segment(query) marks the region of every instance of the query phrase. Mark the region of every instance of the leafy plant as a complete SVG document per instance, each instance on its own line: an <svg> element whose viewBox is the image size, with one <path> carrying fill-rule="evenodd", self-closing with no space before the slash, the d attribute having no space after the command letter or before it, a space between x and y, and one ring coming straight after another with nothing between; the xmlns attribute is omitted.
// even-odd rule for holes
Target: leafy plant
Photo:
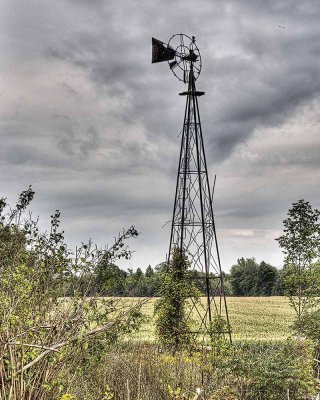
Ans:
<svg viewBox="0 0 320 400"><path fill-rule="evenodd" d="M301 331L301 320L304 314L308 313L319 304L320 286L320 269L317 263L320 259L320 211L312 208L308 201L300 200L296 203L293 203L292 207L288 212L288 218L283 221L284 225L284 234L276 239L285 254L284 281L286 294L288 295L290 302L296 313L297 319L296 327Z"/></svg>
<svg viewBox="0 0 320 400"><path fill-rule="evenodd" d="M164 265L162 273L162 278L161 297L155 305L156 323L156 331L160 344L174 352L186 348L190 345L192 337L191 330L191 321L187 317L188 306L187 299L191 297L198 298L199 292L192 283L190 279L189 263L184 251L176 247L172 252L170 263Z"/></svg>
<svg viewBox="0 0 320 400"><path fill-rule="evenodd" d="M56 211L51 217L51 230L47 233L41 233L38 227L38 221L23 218L25 210L35 195L30 186L26 191L22 192L15 207L5 214L7 204L5 198L0 201L0 385L0 399L12 399L29 398L41 400L59 398L65 393L71 393L67 388L89 368L94 368L109 348L120 336L137 328L141 316L139 301L134 307L129 304L120 306L119 301L88 297L97 269L102 259L111 261L117 258L129 258L132 252L123 244L127 238L136 236L137 232L133 226L122 233L116 240L114 245L105 250L100 250L90 242L79 247L74 254L66 246L63 233L60 229L60 212Z"/></svg>

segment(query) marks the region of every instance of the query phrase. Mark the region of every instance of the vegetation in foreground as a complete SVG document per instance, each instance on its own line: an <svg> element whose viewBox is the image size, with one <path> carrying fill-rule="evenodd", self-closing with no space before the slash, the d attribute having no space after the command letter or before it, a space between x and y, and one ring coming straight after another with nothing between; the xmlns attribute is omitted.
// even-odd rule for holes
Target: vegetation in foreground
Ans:
<svg viewBox="0 0 320 400"><path fill-rule="evenodd" d="M87 368L96 368L102 358L121 335L127 334L137 327L141 315L139 302L133 306L128 305L121 307L112 300L87 297L85 287L90 288L90 280L81 281L81 276L97 274L104 263L112 262L115 258L130 257L130 252L124 245L126 238L137 236L136 230L132 227L122 233L109 249L100 251L89 243L83 245L72 255L64 242L63 232L59 229L59 218L60 214L57 210L51 217L51 229L49 233L40 233L36 221L23 218L23 213L33 197L34 193L30 188L21 194L17 205L6 214L6 199L0 199L0 360L0 400L30 399L35 400L58 399L63 393L66 385L70 384ZM74 276L77 276L72 292L67 301L62 301L60 297L67 281L69 289Z"/></svg>
<svg viewBox="0 0 320 400"><path fill-rule="evenodd" d="M286 252L286 291L295 316L294 328L298 337L280 341L238 341L231 347L222 337L216 336L211 349L186 348L173 353L169 348L162 352L155 343L134 341L134 332L141 325L143 300L135 299L134 303L113 298L87 297L96 276L103 274L104 268L120 257L130 257L131 253L125 244L126 238L136 236L136 230L132 227L122 233L109 249L100 251L90 243L83 244L74 255L68 250L59 227L59 211L52 216L50 233L40 233L36 221L24 220L22 216L34 194L31 188L22 193L16 206L7 213L5 198L0 201L0 400L109 400L113 399L140 400L176 400L180 399L233 400L293 400L314 399L319 390L319 375L318 362L320 330L318 300L319 232L318 215L305 204L298 203L291 214L282 244ZM290 236L292 227L294 241L298 237L302 241L291 247ZM67 290L69 298L65 300L60 297Z"/></svg>
<svg viewBox="0 0 320 400"><path fill-rule="evenodd" d="M191 355L179 352L174 355L167 353L158 353L156 346L145 344L120 344L109 352L94 369L87 368L78 375L78 379L64 388L77 399L100 400L105 399L138 400L176 400L180 399L189 400L197 399L218 400L255 400L312 399L312 395L316 393L316 386L313 373L312 347L308 342L286 341L280 343L239 343L231 347L221 344L219 352L210 353L195 352Z"/></svg>

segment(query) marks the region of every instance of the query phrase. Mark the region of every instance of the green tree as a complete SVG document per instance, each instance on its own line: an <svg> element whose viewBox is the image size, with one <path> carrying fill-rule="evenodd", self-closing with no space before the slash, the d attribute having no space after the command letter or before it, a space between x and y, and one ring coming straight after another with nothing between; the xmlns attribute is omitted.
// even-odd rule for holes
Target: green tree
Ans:
<svg viewBox="0 0 320 400"><path fill-rule="evenodd" d="M121 296L125 295L126 289L126 283L127 273L120 268L109 260L105 258L99 264L95 279L95 294L99 295L108 296Z"/></svg>
<svg viewBox="0 0 320 400"><path fill-rule="evenodd" d="M155 272L154 272L153 268L149 265L146 270L145 276L148 278L149 278L153 277Z"/></svg>
<svg viewBox="0 0 320 400"><path fill-rule="evenodd" d="M223 276L224 276L223 281L223 286L224 292L226 296L232 296L234 294L233 291L232 286L230 280L230 274L228 274L224 272L222 272Z"/></svg>
<svg viewBox="0 0 320 400"><path fill-rule="evenodd" d="M278 269L263 261L259 265L254 258L246 258L248 259L240 258L236 265L232 266L227 282L231 285L232 294L236 296L268 296L272 295L278 278Z"/></svg>
<svg viewBox="0 0 320 400"><path fill-rule="evenodd" d="M285 295L285 291L284 274L285 276L284 269L282 268L278 270L276 281L275 280L272 292L272 295L277 296L281 296Z"/></svg>
<svg viewBox="0 0 320 400"><path fill-rule="evenodd" d="M320 252L320 211L312 208L309 202L300 199L297 203L293 203L288 212L288 218L283 221L284 225L284 234L276 239L285 255L284 264L284 276L285 290L296 313L297 319L297 329L301 332L302 318L312 310L319 302L318 297L320 294L320 274L319 270Z"/></svg>
<svg viewBox="0 0 320 400"><path fill-rule="evenodd" d="M279 274L277 269L269 264L263 261L259 264L258 268L257 287L257 292L258 292L260 296L271 296L273 293L274 288L278 278L278 274Z"/></svg>
<svg viewBox="0 0 320 400"><path fill-rule="evenodd" d="M161 276L160 272L156 270L156 271L149 265L147 268L145 275L145 279L147 288L147 296L153 297L155 296L159 296L160 292L161 282Z"/></svg>
<svg viewBox="0 0 320 400"><path fill-rule="evenodd" d="M126 281L126 295L129 296L137 296L135 297L142 296L147 296L147 284L145 278L145 276L141 269L141 268L138 267L136 271L137 272L130 271L130 273Z"/></svg>
<svg viewBox="0 0 320 400"><path fill-rule="evenodd" d="M233 294L236 296L254 296L258 294L257 288L258 282L258 271L259 267L254 258L246 259L242 258L238 260L236 265L232 266L230 273L230 281L232 288Z"/></svg>

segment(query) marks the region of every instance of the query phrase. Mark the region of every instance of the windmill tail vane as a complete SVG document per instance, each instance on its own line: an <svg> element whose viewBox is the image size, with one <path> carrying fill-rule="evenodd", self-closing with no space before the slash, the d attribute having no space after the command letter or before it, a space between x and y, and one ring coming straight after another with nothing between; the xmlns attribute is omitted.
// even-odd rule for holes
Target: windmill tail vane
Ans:
<svg viewBox="0 0 320 400"><path fill-rule="evenodd" d="M182 82L188 84L188 90L178 94L186 97L186 101L177 176L175 196L171 224L171 229L168 259L169 264L173 249L177 249L188 256L190 268L194 273L194 283L205 295L205 300L199 303L196 299L190 298L191 309L189 315L191 320L197 319L197 325L193 331L195 339L204 341L212 334L213 322L223 318L226 322L222 333L228 336L231 343L231 331L226 300L215 225L212 200L200 117L198 99L204 92L197 91L195 83L201 72L202 64L200 52L195 42L195 38L182 34L172 35L167 45L156 39L152 38L153 50L153 57L152 62L168 61L169 67L173 74Z"/></svg>
<svg viewBox="0 0 320 400"><path fill-rule="evenodd" d="M176 51L158 39L152 38L152 63L156 63L166 61L173 60L176 53Z"/></svg>

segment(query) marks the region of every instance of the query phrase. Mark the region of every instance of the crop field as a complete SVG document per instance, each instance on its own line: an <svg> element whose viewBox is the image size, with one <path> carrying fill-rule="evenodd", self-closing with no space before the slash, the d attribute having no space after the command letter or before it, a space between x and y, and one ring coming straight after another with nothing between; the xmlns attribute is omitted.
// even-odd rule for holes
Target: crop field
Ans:
<svg viewBox="0 0 320 400"><path fill-rule="evenodd" d="M277 341L284 340L291 334L290 327L294 319L294 313L286 297L228 297L227 300L232 333L234 341L244 340L249 341ZM146 320L143 324L139 332L134 337L138 340L153 341L155 337L154 331L155 327L154 322L154 306L156 299L152 297L143 307L143 311L146 316ZM136 299L126 299L129 301L136 301Z"/></svg>

